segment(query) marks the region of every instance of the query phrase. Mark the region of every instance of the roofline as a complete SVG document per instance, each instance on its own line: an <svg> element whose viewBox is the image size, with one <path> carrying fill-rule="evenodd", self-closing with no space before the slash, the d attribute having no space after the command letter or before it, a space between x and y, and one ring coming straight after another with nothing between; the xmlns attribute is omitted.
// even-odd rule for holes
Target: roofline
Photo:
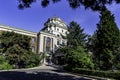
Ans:
<svg viewBox="0 0 120 80"><path fill-rule="evenodd" d="M9 29L9 30L13 30L21 32L30 34L37 35L37 33L35 32L25 30L13 27L9 26L3 25L0 24L0 28Z"/></svg>
<svg viewBox="0 0 120 80"><path fill-rule="evenodd" d="M58 25L56 26L57 25L55 23L50 23L54 25L55 25L56 28L57 27L64 29L68 30L67 25L65 24L67 26L63 26L65 27ZM41 30L45 29L46 27L46 25L44 25L44 26Z"/></svg>
<svg viewBox="0 0 120 80"><path fill-rule="evenodd" d="M57 37L53 34L47 33L43 31L40 31L38 34L38 35L42 33L43 34L48 34L46 35Z"/></svg>

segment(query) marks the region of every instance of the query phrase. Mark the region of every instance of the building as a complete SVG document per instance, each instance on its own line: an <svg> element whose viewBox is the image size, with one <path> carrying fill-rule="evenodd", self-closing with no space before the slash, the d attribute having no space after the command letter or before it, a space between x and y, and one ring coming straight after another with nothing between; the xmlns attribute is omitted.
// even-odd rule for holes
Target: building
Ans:
<svg viewBox="0 0 120 80"><path fill-rule="evenodd" d="M43 52L47 54L47 56L49 56L50 58L51 54L52 53L53 53L57 50L60 45L61 44L65 45L67 42L67 40L63 37L65 37L67 32L68 32L67 27L64 21L63 22L60 18L54 17L52 18L50 18L44 23L44 27L40 30L41 31L37 33L33 32L20 29L7 26L1 25L0 26L0 33L2 33L2 31L11 31L9 32L13 31L19 34L21 34L26 35L31 37L31 43L30 41L31 45L31 48L33 52L40 54L42 52L43 54Z"/></svg>
<svg viewBox="0 0 120 80"><path fill-rule="evenodd" d="M37 33L33 32L20 29L8 26L2 25L0 25L0 33L1 35L3 31L8 31L12 32L12 31L16 33L28 36L32 39L30 41L32 52L35 52L36 54L37 50Z"/></svg>
<svg viewBox="0 0 120 80"><path fill-rule="evenodd" d="M66 44L67 40L65 38L64 40L62 36L66 36L67 31L67 27L65 23L59 18L53 17L55 18L52 18L48 19L46 23L45 23L43 28L38 34L38 40L39 38L38 42L39 46L38 51L38 53L43 52L48 52L48 53L52 51L53 52L58 48L60 44Z"/></svg>

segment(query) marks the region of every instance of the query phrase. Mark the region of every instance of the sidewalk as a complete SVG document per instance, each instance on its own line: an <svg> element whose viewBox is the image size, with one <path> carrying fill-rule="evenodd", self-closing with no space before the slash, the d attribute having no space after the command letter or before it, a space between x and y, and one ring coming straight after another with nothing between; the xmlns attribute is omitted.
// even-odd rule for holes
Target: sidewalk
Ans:
<svg viewBox="0 0 120 80"><path fill-rule="evenodd" d="M40 69L44 69L49 70L47 69L52 70L57 70L57 68L49 66L43 65L35 67L31 68L27 68L17 69L12 69L4 70L0 70L0 72L7 71L16 71L27 70Z"/></svg>

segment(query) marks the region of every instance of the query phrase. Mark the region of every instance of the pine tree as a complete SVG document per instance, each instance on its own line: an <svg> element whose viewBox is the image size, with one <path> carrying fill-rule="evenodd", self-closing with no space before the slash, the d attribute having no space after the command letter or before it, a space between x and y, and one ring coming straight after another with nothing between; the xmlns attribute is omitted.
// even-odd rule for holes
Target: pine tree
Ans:
<svg viewBox="0 0 120 80"><path fill-rule="evenodd" d="M66 65L71 68L73 68L77 67L82 68L93 69L94 67L94 65L90 57L86 52L85 49L86 45L86 41L88 36L85 32L84 34L84 29L82 29L80 25L77 23L73 21L69 23L68 29L69 33L67 35L67 46L60 48L59 47L59 51L61 51L61 53L64 53L64 57L65 61L64 59Z"/></svg>
<svg viewBox="0 0 120 80"><path fill-rule="evenodd" d="M111 14L111 12L105 9L101 11L100 14L101 14L99 23L97 25L97 30L95 34L96 35L96 39L94 41L94 55L95 61L99 66L102 69L110 69L114 66L115 68L115 63L117 62L119 63L116 57L119 55L120 41L120 32L115 22L114 16L115 15Z"/></svg>
<svg viewBox="0 0 120 80"><path fill-rule="evenodd" d="M87 39L87 34L84 33L84 29L82 29L80 25L73 21L69 23L71 24L68 26L68 28L69 34L67 35L68 45L68 46L75 47L80 46L85 47L86 37Z"/></svg>

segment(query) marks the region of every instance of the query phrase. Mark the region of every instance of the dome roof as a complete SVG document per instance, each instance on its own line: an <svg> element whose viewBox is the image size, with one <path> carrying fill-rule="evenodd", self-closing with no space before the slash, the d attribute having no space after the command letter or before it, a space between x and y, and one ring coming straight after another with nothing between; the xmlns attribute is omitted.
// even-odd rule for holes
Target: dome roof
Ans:
<svg viewBox="0 0 120 80"><path fill-rule="evenodd" d="M67 29L67 27L64 21L57 17L52 17L54 18L49 18L45 24L44 23L45 27L49 25L50 25L62 28Z"/></svg>

